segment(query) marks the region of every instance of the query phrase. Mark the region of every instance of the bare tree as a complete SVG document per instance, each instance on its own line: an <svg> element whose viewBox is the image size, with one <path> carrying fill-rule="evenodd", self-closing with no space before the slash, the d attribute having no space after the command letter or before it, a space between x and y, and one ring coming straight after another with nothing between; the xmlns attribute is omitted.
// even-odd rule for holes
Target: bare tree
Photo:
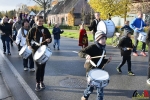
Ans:
<svg viewBox="0 0 150 100"><path fill-rule="evenodd" d="M32 0L35 2L43 8L44 17L44 21L46 24L46 9L50 7L52 0Z"/></svg>

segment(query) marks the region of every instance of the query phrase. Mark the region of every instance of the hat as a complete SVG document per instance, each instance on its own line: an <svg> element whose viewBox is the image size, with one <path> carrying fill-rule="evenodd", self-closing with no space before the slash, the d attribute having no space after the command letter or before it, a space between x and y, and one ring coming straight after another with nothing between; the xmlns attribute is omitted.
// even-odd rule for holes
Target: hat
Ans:
<svg viewBox="0 0 150 100"><path fill-rule="evenodd" d="M103 37L107 37L105 33L102 31L97 31L95 34L95 41L97 41L101 38Z"/></svg>

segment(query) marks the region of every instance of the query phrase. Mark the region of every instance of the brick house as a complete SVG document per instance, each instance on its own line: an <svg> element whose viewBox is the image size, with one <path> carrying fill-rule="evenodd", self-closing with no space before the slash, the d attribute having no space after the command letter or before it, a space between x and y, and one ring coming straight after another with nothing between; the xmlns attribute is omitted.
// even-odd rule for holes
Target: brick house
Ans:
<svg viewBox="0 0 150 100"><path fill-rule="evenodd" d="M90 24L90 19L91 9L87 1L88 0L61 0L63 1L59 1L52 9L48 15L48 22L52 21L51 22L52 24L57 23L61 25L65 25L74 26L80 25L83 21L86 24Z"/></svg>

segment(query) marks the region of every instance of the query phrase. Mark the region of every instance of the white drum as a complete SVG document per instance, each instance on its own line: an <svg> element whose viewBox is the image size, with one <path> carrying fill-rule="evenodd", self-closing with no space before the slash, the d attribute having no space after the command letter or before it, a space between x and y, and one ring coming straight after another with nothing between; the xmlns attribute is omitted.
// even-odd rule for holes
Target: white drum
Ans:
<svg viewBox="0 0 150 100"><path fill-rule="evenodd" d="M146 42L146 40L147 34L144 32L140 32L138 38L137 39L142 42Z"/></svg>
<svg viewBox="0 0 150 100"><path fill-rule="evenodd" d="M38 48L38 49L35 53L33 59L40 64L43 64L47 62L49 58L52 54L52 53L51 49L46 46L47 45L42 45L42 46Z"/></svg>
<svg viewBox="0 0 150 100"><path fill-rule="evenodd" d="M111 20L106 20L104 21L100 21L97 26L97 31L101 31L100 30L104 32L107 36L109 39L109 37L113 37L115 32L115 25L113 21Z"/></svg>
<svg viewBox="0 0 150 100"><path fill-rule="evenodd" d="M24 46L23 46L19 52L19 55L25 59L27 59L32 53L32 52L29 48L28 50L28 46L26 45Z"/></svg>
<svg viewBox="0 0 150 100"><path fill-rule="evenodd" d="M105 71L100 69L91 69L93 70L89 71L87 79L89 85L94 85L92 86L103 88L101 87L106 87L108 85L109 81L109 76L108 72Z"/></svg>

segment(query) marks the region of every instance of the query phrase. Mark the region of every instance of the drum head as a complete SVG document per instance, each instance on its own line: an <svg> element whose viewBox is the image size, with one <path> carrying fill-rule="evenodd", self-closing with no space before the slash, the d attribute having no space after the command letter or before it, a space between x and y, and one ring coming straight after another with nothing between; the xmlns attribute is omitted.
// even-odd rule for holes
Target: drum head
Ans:
<svg viewBox="0 0 150 100"><path fill-rule="evenodd" d="M44 53L46 49L46 45L42 45L42 46L38 48L39 49L35 52L34 56L34 60L39 59Z"/></svg>
<svg viewBox="0 0 150 100"><path fill-rule="evenodd" d="M27 47L27 45L23 46L19 52L19 55L22 55L26 49Z"/></svg>
<svg viewBox="0 0 150 100"><path fill-rule="evenodd" d="M100 69L94 69L90 71L88 75L93 79L96 80L105 80L109 79L109 75L108 72L105 71Z"/></svg>
<svg viewBox="0 0 150 100"><path fill-rule="evenodd" d="M104 21L100 21L97 26L97 31L101 30L102 31L106 34L109 39L109 37L113 37L113 36L115 32L115 25L113 21L111 20L106 20Z"/></svg>

